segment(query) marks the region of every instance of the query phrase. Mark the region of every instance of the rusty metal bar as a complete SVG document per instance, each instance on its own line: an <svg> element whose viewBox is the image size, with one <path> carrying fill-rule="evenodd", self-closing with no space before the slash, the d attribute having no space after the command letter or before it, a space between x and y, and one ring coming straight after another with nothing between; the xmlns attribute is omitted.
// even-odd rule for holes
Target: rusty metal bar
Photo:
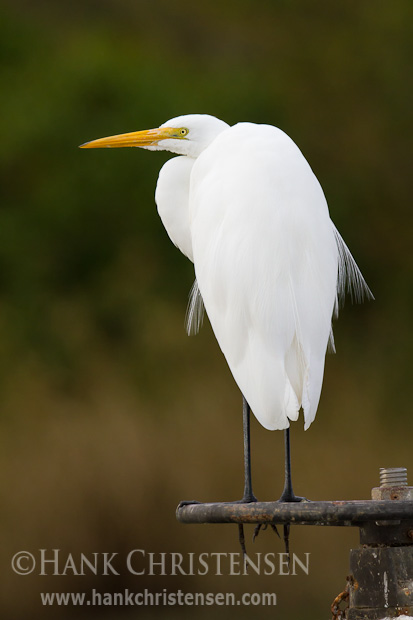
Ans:
<svg viewBox="0 0 413 620"><path fill-rule="evenodd" d="M356 527L365 522L388 521L393 523L402 520L413 520L413 501L370 500L352 501L318 501L294 503L266 502L252 502L247 504L235 503L197 503L178 506L176 513L178 522L188 524L217 523L289 523L295 525L342 526L352 526Z"/></svg>

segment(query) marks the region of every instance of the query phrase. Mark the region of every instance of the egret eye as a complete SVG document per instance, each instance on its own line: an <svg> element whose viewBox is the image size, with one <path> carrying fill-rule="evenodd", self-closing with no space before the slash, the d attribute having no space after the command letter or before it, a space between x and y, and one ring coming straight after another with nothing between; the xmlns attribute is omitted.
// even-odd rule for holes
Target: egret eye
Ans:
<svg viewBox="0 0 413 620"><path fill-rule="evenodd" d="M179 132L180 137L183 137L187 135L189 130L186 128L181 128L180 127Z"/></svg>

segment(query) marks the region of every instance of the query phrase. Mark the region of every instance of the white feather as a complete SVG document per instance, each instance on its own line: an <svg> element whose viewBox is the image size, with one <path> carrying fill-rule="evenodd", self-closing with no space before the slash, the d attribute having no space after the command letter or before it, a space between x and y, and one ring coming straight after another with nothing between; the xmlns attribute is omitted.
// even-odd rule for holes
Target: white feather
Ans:
<svg viewBox="0 0 413 620"><path fill-rule="evenodd" d="M189 294L189 300L186 315L186 330L188 335L196 335L202 327L205 309L199 288L196 278Z"/></svg>
<svg viewBox="0 0 413 620"><path fill-rule="evenodd" d="M353 257L344 241L333 222L331 222L336 240L339 253L338 273L337 294L337 300L335 308L335 315L338 315L339 307L343 305L346 293L350 293L351 300L361 304L366 299L375 299Z"/></svg>
<svg viewBox="0 0 413 620"><path fill-rule="evenodd" d="M178 156L167 161L161 169L156 187L155 198L160 216L163 224L171 240L180 250L183 254L193 262L192 242L189 227L189 211L188 200L190 184L190 174L195 160L184 156Z"/></svg>
<svg viewBox="0 0 413 620"><path fill-rule="evenodd" d="M302 404L307 426L314 417L320 395L325 354L331 327L331 318L335 300L338 264L338 253L325 199L319 183L296 145L281 131L268 126L258 126L244 123L222 132L197 160L192 170L190 195L191 233L197 279L212 327L236 381L259 421L268 429L286 428L291 420L296 419Z"/></svg>

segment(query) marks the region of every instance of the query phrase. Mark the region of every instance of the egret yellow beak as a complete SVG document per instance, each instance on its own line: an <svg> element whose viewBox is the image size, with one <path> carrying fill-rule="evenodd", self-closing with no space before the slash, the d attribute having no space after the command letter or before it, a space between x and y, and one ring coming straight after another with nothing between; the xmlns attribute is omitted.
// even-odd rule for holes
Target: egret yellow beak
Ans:
<svg viewBox="0 0 413 620"><path fill-rule="evenodd" d="M80 148L109 148L132 147L142 147L156 145L160 140L169 139L178 139L183 137L176 128L163 127L161 128L153 129L127 133L107 137L94 140L80 145Z"/></svg>

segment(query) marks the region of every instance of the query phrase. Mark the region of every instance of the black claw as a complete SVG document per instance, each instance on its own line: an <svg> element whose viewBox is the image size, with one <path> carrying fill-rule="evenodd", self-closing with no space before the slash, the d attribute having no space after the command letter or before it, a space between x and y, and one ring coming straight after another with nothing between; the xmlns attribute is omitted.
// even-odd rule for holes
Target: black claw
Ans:
<svg viewBox="0 0 413 620"><path fill-rule="evenodd" d="M289 542L290 528L290 524L288 523L283 525L283 536L285 547L285 552L287 555L288 564L288 568L290 568L290 553Z"/></svg>
<svg viewBox="0 0 413 620"><path fill-rule="evenodd" d="M261 529L265 531L267 529L268 525L267 523L263 524L257 524L254 530L253 537L253 542L255 542L255 540L261 530ZM275 524L271 523L270 524L271 528L280 539L280 535L277 528Z"/></svg>
<svg viewBox="0 0 413 620"><path fill-rule="evenodd" d="M293 493L292 493L284 491L283 492L278 501L279 502L283 503L300 502L308 502L312 501L304 497L298 496L297 496Z"/></svg>
<svg viewBox="0 0 413 620"><path fill-rule="evenodd" d="M256 497L252 494L252 495L245 496L245 494L241 500L237 500L230 503L244 504L257 502L258 501Z"/></svg>
<svg viewBox="0 0 413 620"><path fill-rule="evenodd" d="M243 556L244 561L247 554L245 543L245 538L243 524L241 523L242 524L238 524L239 538L239 542L242 550Z"/></svg>
<svg viewBox="0 0 413 620"><path fill-rule="evenodd" d="M260 523L255 526L253 536L253 543L254 543L256 538L261 530L261 529L265 530L267 528L267 524L262 524Z"/></svg>
<svg viewBox="0 0 413 620"><path fill-rule="evenodd" d="M178 505L178 509L183 507L186 506L195 504L199 504L202 503L196 500L182 500L184 501L180 501Z"/></svg>

